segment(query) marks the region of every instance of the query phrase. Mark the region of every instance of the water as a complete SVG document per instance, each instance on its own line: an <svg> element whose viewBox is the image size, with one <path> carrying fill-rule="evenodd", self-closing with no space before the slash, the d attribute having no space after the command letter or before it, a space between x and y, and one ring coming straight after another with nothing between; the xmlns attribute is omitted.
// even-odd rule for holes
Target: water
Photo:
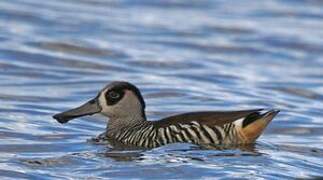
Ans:
<svg viewBox="0 0 323 180"><path fill-rule="evenodd" d="M184 1L149 1L61 0L44 1L36 0L0 0L0 7L0 152L0 178L46 179L135 178L228 178L237 177L249 179L308 178L322 177L323 167L323 107L323 17L322 2L313 0L273 1ZM113 80L125 80L134 83L141 89L147 104L147 116L152 120L182 112L205 110L232 110L265 107L282 109L280 113L254 145L235 149L219 150L204 149L188 144L174 144L150 150L120 150L107 145L98 145L86 141L104 131L106 122L101 116L85 117L62 126L50 117L56 113L78 105L95 96L97 91Z"/></svg>

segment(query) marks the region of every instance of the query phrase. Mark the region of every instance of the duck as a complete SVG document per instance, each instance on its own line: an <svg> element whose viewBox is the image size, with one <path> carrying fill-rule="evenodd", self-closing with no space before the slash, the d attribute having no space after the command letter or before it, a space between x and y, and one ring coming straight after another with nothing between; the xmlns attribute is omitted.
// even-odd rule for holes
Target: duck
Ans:
<svg viewBox="0 0 323 180"><path fill-rule="evenodd" d="M146 105L143 97L139 89L134 85L128 82L122 81L114 81L107 85L92 99L80 106L54 115L53 118L63 124L68 122L73 119L89 115L100 114L108 118L106 130L104 133L98 136L103 139L112 140L125 145L147 148L153 148L172 143L189 143L197 145L212 145L216 146L227 145L244 145L254 143L274 117L279 113L279 109L253 109L233 111L206 111L190 112L171 116L155 121L151 121L147 120L145 110Z"/></svg>

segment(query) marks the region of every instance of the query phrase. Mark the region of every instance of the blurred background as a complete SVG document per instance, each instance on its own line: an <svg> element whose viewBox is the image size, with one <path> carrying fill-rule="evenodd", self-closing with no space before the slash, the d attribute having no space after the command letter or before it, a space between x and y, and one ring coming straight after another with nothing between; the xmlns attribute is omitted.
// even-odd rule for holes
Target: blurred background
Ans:
<svg viewBox="0 0 323 180"><path fill-rule="evenodd" d="M323 40L323 2L318 0L257 1L247 0L234 1L214 0L166 0L162 1L148 0L121 1L91 0L0 0L0 173L1 178L51 179L124 178L229 178L236 177L262 179L285 178L309 178L322 177L323 167ZM78 105L95 96L99 89L114 80L124 80L137 84L146 99L148 119L154 120L177 113L205 110L234 110L254 108L280 108L281 112L254 145L246 149L204 150L190 144L176 144L145 151L119 151L105 145L96 145L86 141L105 130L106 120L99 116L82 118L65 125L58 124L51 116L55 113Z"/></svg>

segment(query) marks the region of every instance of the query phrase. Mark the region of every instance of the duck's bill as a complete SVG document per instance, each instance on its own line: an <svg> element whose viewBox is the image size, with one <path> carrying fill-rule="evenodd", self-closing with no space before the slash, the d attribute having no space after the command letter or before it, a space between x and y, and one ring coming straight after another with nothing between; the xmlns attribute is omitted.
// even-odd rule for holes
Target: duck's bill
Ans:
<svg viewBox="0 0 323 180"><path fill-rule="evenodd" d="M95 98L80 106L76 108L60 113L54 115L53 118L57 120L60 123L66 123L71 120L75 118L82 117L82 116L91 115L101 112L102 108L100 106L98 102L98 98Z"/></svg>

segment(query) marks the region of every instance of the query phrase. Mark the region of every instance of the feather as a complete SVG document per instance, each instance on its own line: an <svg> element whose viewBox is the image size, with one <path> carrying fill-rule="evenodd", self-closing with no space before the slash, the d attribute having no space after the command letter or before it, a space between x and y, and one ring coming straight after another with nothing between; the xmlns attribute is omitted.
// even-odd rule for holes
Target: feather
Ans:
<svg viewBox="0 0 323 180"><path fill-rule="evenodd" d="M263 110L264 109L251 109L253 110L232 111L212 111L194 112L186 113L167 117L158 121L154 121L154 126L158 128L161 127L166 127L171 125L182 124L188 124L194 121L195 121L203 125L212 126L221 126L228 123L231 123L241 118L244 118L253 113Z"/></svg>

